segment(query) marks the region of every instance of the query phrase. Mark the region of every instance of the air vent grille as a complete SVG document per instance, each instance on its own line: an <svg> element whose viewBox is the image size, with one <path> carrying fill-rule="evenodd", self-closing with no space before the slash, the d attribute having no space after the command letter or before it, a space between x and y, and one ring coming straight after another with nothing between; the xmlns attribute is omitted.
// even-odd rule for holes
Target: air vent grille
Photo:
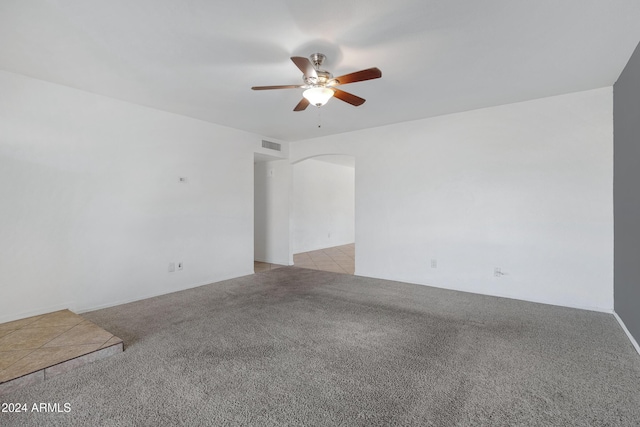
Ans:
<svg viewBox="0 0 640 427"><path fill-rule="evenodd" d="M262 140L262 147L268 149L279 151L281 151L281 144L264 140Z"/></svg>

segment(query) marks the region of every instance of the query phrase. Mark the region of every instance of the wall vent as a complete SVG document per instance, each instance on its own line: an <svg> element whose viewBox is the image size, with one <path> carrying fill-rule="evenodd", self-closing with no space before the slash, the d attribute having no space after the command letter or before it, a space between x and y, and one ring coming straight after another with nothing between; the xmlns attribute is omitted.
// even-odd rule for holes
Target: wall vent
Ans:
<svg viewBox="0 0 640 427"><path fill-rule="evenodd" d="M268 149L279 151L281 151L281 144L264 140L262 140L262 147Z"/></svg>

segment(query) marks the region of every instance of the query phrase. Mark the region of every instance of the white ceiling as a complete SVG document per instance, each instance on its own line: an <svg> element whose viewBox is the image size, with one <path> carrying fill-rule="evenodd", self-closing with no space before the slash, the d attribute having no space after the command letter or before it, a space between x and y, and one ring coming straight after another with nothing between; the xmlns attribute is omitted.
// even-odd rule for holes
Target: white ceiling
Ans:
<svg viewBox="0 0 640 427"><path fill-rule="evenodd" d="M640 0L325 0L319 3L305 0L109 0L0 0L0 69L240 129L276 139L290 141L606 86L614 84L640 39ZM340 87L368 100L359 108L334 99L320 109L310 107L301 113L291 111L301 98L301 89L252 92L251 85L301 84L301 73L288 58L293 55L306 56L319 50L329 56L324 66L336 76L374 66L382 70L383 78Z"/></svg>

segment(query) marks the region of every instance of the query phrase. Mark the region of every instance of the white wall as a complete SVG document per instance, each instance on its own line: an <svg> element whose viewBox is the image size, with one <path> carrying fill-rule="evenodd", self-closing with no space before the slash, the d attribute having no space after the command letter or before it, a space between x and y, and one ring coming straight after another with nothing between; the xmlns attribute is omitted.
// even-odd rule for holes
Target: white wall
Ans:
<svg viewBox="0 0 640 427"><path fill-rule="evenodd" d="M253 153L259 150L259 136L0 71L0 322L66 307L80 311L137 299L251 273L253 253ZM319 154L338 153L356 155L356 274L571 306L608 310L613 308L612 115L612 89L602 89L473 111L293 143L291 162ZM184 261L185 270L168 274L168 263ZM499 278L492 276L496 265L507 274ZM437 269L429 268L432 257L438 261ZM187 176L187 184L177 183L180 176Z"/></svg>
<svg viewBox="0 0 640 427"><path fill-rule="evenodd" d="M354 168L313 159L308 159L293 165L292 239L293 252L297 253L353 243L355 236L354 224L355 220L355 208L354 197L355 177Z"/></svg>
<svg viewBox="0 0 640 427"><path fill-rule="evenodd" d="M0 73L0 322L67 307L80 311L142 298L251 273L253 269L253 153L260 144L260 136L95 95L5 72ZM184 262L184 271L168 273L169 262ZM187 184L179 184L179 177L187 177Z"/></svg>
<svg viewBox="0 0 640 427"><path fill-rule="evenodd" d="M256 162L254 169L254 190L255 194L254 211L254 259L259 261L285 265L292 264L290 252L290 215L291 167L287 159L274 161Z"/></svg>
<svg viewBox="0 0 640 427"><path fill-rule="evenodd" d="M490 108L297 142L291 145L291 162L327 152L356 155L356 274L562 305L609 311L613 308L613 225L612 190L613 176L612 91L611 87ZM500 267L506 275L494 277L494 267ZM437 268L430 268L431 259L437 259Z"/></svg>

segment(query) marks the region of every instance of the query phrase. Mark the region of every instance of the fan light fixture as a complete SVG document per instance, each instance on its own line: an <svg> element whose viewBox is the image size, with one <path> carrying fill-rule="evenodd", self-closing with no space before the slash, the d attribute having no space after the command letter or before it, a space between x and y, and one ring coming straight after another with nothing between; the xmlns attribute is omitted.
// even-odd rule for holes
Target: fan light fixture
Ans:
<svg viewBox="0 0 640 427"><path fill-rule="evenodd" d="M303 92L303 97L307 99L311 104L318 107L322 106L327 103L330 98L334 95L334 91L325 87L313 87L308 89Z"/></svg>

